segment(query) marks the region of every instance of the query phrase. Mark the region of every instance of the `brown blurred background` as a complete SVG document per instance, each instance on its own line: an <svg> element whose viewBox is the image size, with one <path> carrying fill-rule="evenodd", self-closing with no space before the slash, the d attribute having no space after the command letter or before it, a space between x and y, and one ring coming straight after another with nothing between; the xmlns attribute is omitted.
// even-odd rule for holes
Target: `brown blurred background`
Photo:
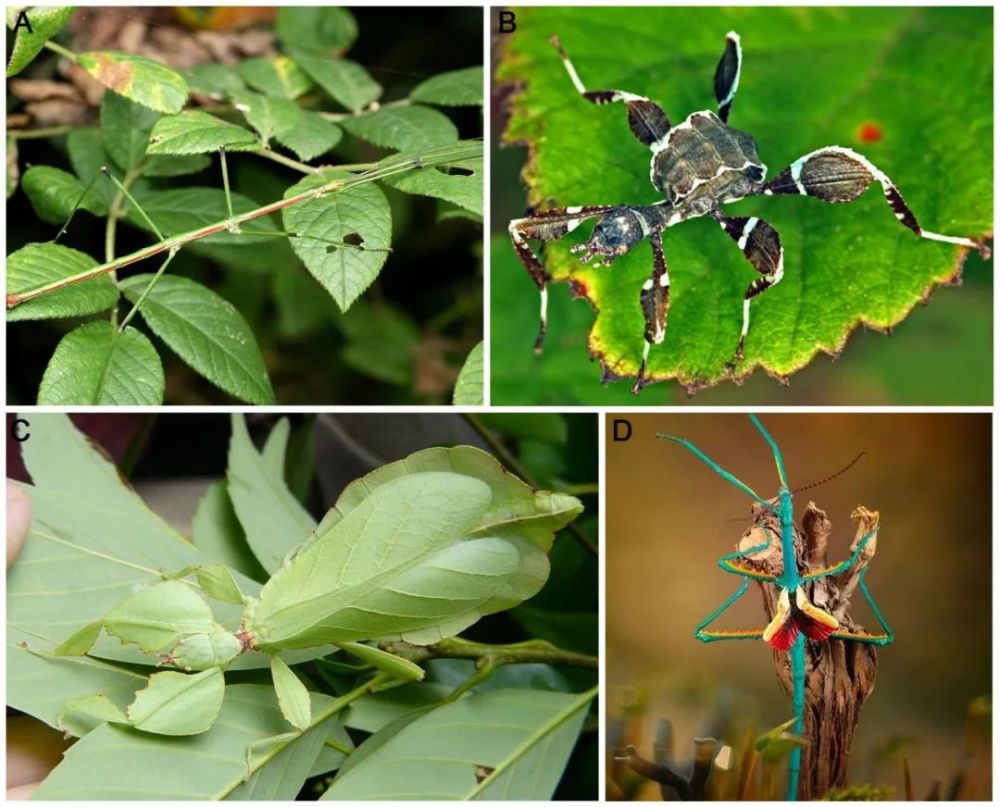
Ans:
<svg viewBox="0 0 1000 807"><path fill-rule="evenodd" d="M848 783L891 786L902 797L902 757L908 758L917 798L923 797L936 778L948 784L962 764L969 742L967 712L973 699L991 695L991 426L987 414L773 414L761 418L782 449L792 489L829 477L863 451L867 454L843 476L795 496L796 522L810 499L833 521L829 561L846 559L855 528L849 513L859 503L882 513L878 548L868 576L869 588L896 634L896 644L880 649L876 690L863 709L853 746ZM765 498L775 495L779 484L769 449L746 415L607 415L607 585L608 745L633 741L648 758L660 720L672 720L678 759L691 759L693 737L720 736L721 726L737 724L763 732L792 717L791 702L778 685L772 654L760 641L740 641L704 644L693 639L694 627L739 587L741 579L716 567L718 556L733 551L749 520L750 500L679 445L654 438L657 431L687 438ZM758 586L754 585L715 625L718 629L761 628L765 623ZM859 594L850 613L870 630L878 625ZM631 441L612 441L614 419L631 421ZM659 798L659 788L649 783L624 794L632 798Z"/></svg>

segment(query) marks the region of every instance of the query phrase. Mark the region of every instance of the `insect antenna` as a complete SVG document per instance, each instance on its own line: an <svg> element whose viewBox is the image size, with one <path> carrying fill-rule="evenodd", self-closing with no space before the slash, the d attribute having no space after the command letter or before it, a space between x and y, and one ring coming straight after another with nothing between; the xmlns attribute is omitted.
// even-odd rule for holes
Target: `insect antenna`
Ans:
<svg viewBox="0 0 1000 807"><path fill-rule="evenodd" d="M798 488L790 492L794 494L806 490L820 486L832 480L846 472L860 460L864 456L866 452L862 451L846 465L839 470L823 479Z"/></svg>

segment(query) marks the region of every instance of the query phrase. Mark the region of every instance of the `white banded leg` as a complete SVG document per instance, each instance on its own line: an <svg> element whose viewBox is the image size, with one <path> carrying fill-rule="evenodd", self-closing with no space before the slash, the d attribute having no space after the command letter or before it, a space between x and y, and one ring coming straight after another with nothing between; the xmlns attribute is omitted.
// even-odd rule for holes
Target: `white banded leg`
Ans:
<svg viewBox="0 0 1000 807"><path fill-rule="evenodd" d="M724 52L717 67L714 77L714 90L718 105L718 116L723 122L727 122L733 101L738 89L742 58L742 52L739 35L734 32L729 32L726 37L726 43Z"/></svg>
<svg viewBox="0 0 1000 807"><path fill-rule="evenodd" d="M743 306L743 322L739 341L731 365L739 362L742 358L750 320L750 305L753 298L780 282L784 274L783 251L777 231L766 222L756 217L729 217L717 211L711 214L730 238L734 240L746 258L761 275L752 281L745 292Z"/></svg>
<svg viewBox="0 0 1000 807"><path fill-rule="evenodd" d="M558 208L534 214L524 218L512 220L508 228L512 241L519 258L540 291L540 321L539 330L534 347L536 354L540 354L547 329L547 308L548 296L547 285L551 277L527 242L529 238L545 242L555 240L571 232L585 220L603 214L612 209L612 206L585 206L577 207Z"/></svg>
<svg viewBox="0 0 1000 807"><path fill-rule="evenodd" d="M550 42L557 50L572 82L578 93L584 98L594 104L599 105L616 102L624 102L627 108L628 122L633 133L640 142L655 151L670 130L670 121L661 107L646 97L619 90L601 90L591 91L586 89L557 36L552 36Z"/></svg>
<svg viewBox="0 0 1000 807"><path fill-rule="evenodd" d="M864 156L848 148L837 146L830 146L812 152L798 159L764 186L763 194L797 194L809 196L833 203L851 202L860 197L871 183L877 181L881 186L887 202L898 221L922 238L979 249L985 259L989 257L989 249L985 244L969 238L945 235L923 229L891 179Z"/></svg>
<svg viewBox="0 0 1000 807"><path fill-rule="evenodd" d="M649 239L653 249L654 263L651 276L644 284L640 293L640 303L645 321L643 353L639 371L631 392L636 395L645 385L645 370L650 350L652 344L660 344L664 341L667 315L669 307L670 280L662 244L662 231L657 230L650 232Z"/></svg>

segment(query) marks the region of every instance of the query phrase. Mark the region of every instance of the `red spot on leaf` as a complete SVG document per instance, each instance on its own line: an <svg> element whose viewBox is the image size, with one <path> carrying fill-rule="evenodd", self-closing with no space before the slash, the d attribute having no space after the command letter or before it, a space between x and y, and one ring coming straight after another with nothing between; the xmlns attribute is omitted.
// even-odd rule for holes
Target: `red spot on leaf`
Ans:
<svg viewBox="0 0 1000 807"><path fill-rule="evenodd" d="M883 137L883 130L879 125L873 122L865 122L859 127L857 136L859 141L863 143L869 143L881 141Z"/></svg>

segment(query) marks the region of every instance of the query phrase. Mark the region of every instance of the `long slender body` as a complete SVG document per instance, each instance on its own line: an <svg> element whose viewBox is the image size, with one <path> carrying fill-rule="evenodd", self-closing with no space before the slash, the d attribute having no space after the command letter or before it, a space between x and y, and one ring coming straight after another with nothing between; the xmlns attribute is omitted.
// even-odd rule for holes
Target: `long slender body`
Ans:
<svg viewBox="0 0 1000 807"><path fill-rule="evenodd" d="M793 727L796 735L803 736L805 707L805 682L807 670L807 640L822 642L830 638L884 645L891 643L895 637L875 603L865 583L866 567L858 573L858 587L871 607L882 629L882 633L874 634L843 628L832 614L813 604L805 591L804 584L844 572L872 556L864 551L877 534L878 516L858 508L872 519L873 528L857 540L850 557L841 563L801 574L796 550L793 500L779 447L755 414L750 419L770 446L779 476L780 488L775 499L766 500L685 439L669 435L656 435L681 444L728 482L746 493L769 513L777 516L780 523L781 572L776 576L739 562L770 548L770 539L749 548L725 555L718 561L722 570L744 577L741 587L696 627L695 638L707 643L726 640L763 639L774 649L788 653L792 686ZM746 592L751 579L776 586L778 591L776 614L764 629L727 631L708 630L710 624ZM802 747L795 747L790 753L787 800L796 800L799 787Z"/></svg>

